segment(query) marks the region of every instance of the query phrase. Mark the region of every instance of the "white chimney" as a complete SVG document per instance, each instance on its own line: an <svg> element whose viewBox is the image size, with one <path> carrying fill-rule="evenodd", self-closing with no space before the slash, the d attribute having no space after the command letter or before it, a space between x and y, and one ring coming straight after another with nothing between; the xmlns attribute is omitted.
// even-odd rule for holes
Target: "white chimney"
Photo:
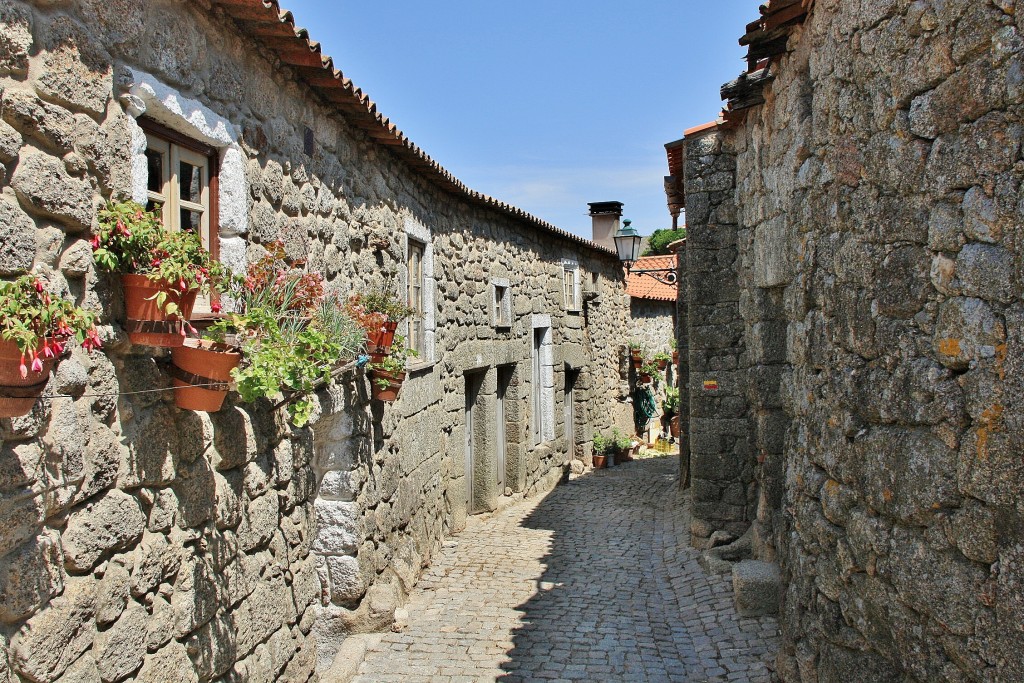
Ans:
<svg viewBox="0 0 1024 683"><path fill-rule="evenodd" d="M600 202L588 203L589 209L589 214L592 218L592 241L615 252L614 234L619 230L623 203L615 201L607 202Z"/></svg>

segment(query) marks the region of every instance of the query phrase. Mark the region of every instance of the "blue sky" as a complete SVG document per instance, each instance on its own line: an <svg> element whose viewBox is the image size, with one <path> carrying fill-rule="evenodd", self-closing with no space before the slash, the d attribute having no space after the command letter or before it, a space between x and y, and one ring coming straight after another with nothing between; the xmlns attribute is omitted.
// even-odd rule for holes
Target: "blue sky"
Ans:
<svg viewBox="0 0 1024 683"><path fill-rule="evenodd" d="M280 0L334 61L415 143L472 188L522 208L569 231L589 237L588 201L624 201L626 215L643 235L670 225L662 180L667 171L664 143L681 138L684 129L715 119L721 107L719 86L742 72L744 51L737 42L747 23L757 18L758 0L618 0L520 0L511 3L482 0L419 0L367 1Z"/></svg>

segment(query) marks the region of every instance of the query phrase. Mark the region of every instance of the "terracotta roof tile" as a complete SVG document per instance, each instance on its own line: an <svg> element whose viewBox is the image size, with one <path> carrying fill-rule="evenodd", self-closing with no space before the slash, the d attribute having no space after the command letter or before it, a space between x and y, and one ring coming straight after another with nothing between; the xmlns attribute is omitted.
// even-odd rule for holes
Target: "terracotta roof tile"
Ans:
<svg viewBox="0 0 1024 683"><path fill-rule="evenodd" d="M659 282L650 274L636 274L631 271L627 280L626 293L633 298L647 299L663 301L675 301L677 297L677 286ZM660 255L639 258L632 266L632 270L670 268L675 270L677 266L677 255Z"/></svg>
<svg viewBox="0 0 1024 683"><path fill-rule="evenodd" d="M377 111L376 106L366 94L335 68L331 57L322 54L320 44L310 39L307 31L297 26L292 12L281 10L278 0L212 0L213 6L221 8L251 37L272 51L283 64L294 69L300 79L329 103L337 107L348 121L363 130L378 143L389 147L432 182L447 191L461 195L472 202L525 221L540 229L604 254L616 254L612 250L561 229L517 207L470 189L416 145L392 122Z"/></svg>

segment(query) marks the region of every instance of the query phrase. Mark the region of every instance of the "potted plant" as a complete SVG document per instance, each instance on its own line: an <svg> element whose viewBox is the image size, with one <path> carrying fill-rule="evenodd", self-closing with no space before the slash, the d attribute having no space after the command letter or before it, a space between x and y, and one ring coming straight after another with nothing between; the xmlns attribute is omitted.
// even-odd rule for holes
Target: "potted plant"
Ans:
<svg viewBox="0 0 1024 683"><path fill-rule="evenodd" d="M679 362L679 353L677 347L677 341L675 337L670 338L670 348L672 352L672 363L677 366Z"/></svg>
<svg viewBox="0 0 1024 683"><path fill-rule="evenodd" d="M630 353L634 369L639 369L643 362L643 348L641 343L636 340L629 340L627 343Z"/></svg>
<svg viewBox="0 0 1024 683"><path fill-rule="evenodd" d="M668 364L671 359L670 353L663 352L658 352L654 354L653 359L656 362L658 371L664 371L667 367Z"/></svg>
<svg viewBox="0 0 1024 683"><path fill-rule="evenodd" d="M173 347L182 345L197 294L210 292L211 283L219 280L222 270L202 245L200 236L192 231L169 231L163 225L161 219L138 204L130 202L109 205L99 212L99 231L91 238L94 260L101 269L121 275L126 311L126 328L133 343L155 346Z"/></svg>
<svg viewBox="0 0 1024 683"><path fill-rule="evenodd" d="M0 282L0 417L13 417L27 414L47 384L50 372L69 341L74 339L88 352L101 346L93 315L60 296L55 296L47 291L43 279L29 273L9 282Z"/></svg>
<svg viewBox="0 0 1024 683"><path fill-rule="evenodd" d="M670 424L670 432L673 437L678 438L679 432L680 390L675 387L666 387L666 395L662 403L663 413L669 418Z"/></svg>
<svg viewBox="0 0 1024 683"><path fill-rule="evenodd" d="M400 335L395 335L388 354L379 361L370 363L371 385L372 399L388 402L395 401L406 377L406 369L407 359L418 355L416 351L406 347L405 338Z"/></svg>
<svg viewBox="0 0 1024 683"><path fill-rule="evenodd" d="M653 360L644 361L638 370L638 382L644 384L652 382L652 377L658 373L658 366L657 362Z"/></svg>
<svg viewBox="0 0 1024 683"><path fill-rule="evenodd" d="M366 330L367 340L367 350L374 363L382 363L390 351L395 335L398 323L412 313L412 309L401 301L397 294L393 276L388 276L381 287L365 292L353 294L346 305L346 311Z"/></svg>
<svg viewBox="0 0 1024 683"><path fill-rule="evenodd" d="M362 330L337 301L325 298L320 275L299 272L288 268L281 253L272 245L265 257L251 265L244 279L234 279L230 292L237 309L210 327L205 336L211 341L222 342L233 339L241 351L241 363L230 372L242 399L248 401L286 395L290 420L297 426L305 425L312 413L313 403L308 397L316 388L330 380L333 370L345 359L355 357L365 340Z"/></svg>
<svg viewBox="0 0 1024 683"><path fill-rule="evenodd" d="M606 462L609 449L609 439L600 434L593 435L593 465L594 469L602 469L608 467Z"/></svg>
<svg viewBox="0 0 1024 683"><path fill-rule="evenodd" d="M630 453L633 445L630 437L624 434L616 428L613 427L611 443L611 448L615 454L616 464L621 464L632 460Z"/></svg>

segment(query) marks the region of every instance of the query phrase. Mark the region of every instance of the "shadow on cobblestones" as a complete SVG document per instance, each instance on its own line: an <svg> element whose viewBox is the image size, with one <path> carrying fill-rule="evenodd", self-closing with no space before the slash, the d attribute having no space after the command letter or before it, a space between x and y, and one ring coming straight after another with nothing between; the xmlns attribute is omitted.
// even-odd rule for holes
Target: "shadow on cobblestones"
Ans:
<svg viewBox="0 0 1024 683"><path fill-rule="evenodd" d="M544 499L523 521L524 528L551 531L550 551L540 560L546 567L536 586L536 594L518 607L523 613L522 622L513 635L514 646L502 668L509 672L497 679L509 683L532 680L651 681L770 680L765 661L774 653L776 627L773 619L739 619L733 608L729 582L720 577L706 577L696 562L696 552L687 547L689 495L678 492L678 464L675 456L633 463L580 478Z"/></svg>
<svg viewBox="0 0 1024 683"><path fill-rule="evenodd" d="M688 547L688 497L677 490L678 459L673 456L640 461L586 475L557 488L544 498L529 500L489 516L470 519L466 530L442 549L408 601L409 623L401 633L387 633L371 648L354 683L460 683L550 681L560 682L769 681L768 666L778 644L775 619L740 619L732 606L731 583L726 577L705 575L697 563L697 552Z"/></svg>

